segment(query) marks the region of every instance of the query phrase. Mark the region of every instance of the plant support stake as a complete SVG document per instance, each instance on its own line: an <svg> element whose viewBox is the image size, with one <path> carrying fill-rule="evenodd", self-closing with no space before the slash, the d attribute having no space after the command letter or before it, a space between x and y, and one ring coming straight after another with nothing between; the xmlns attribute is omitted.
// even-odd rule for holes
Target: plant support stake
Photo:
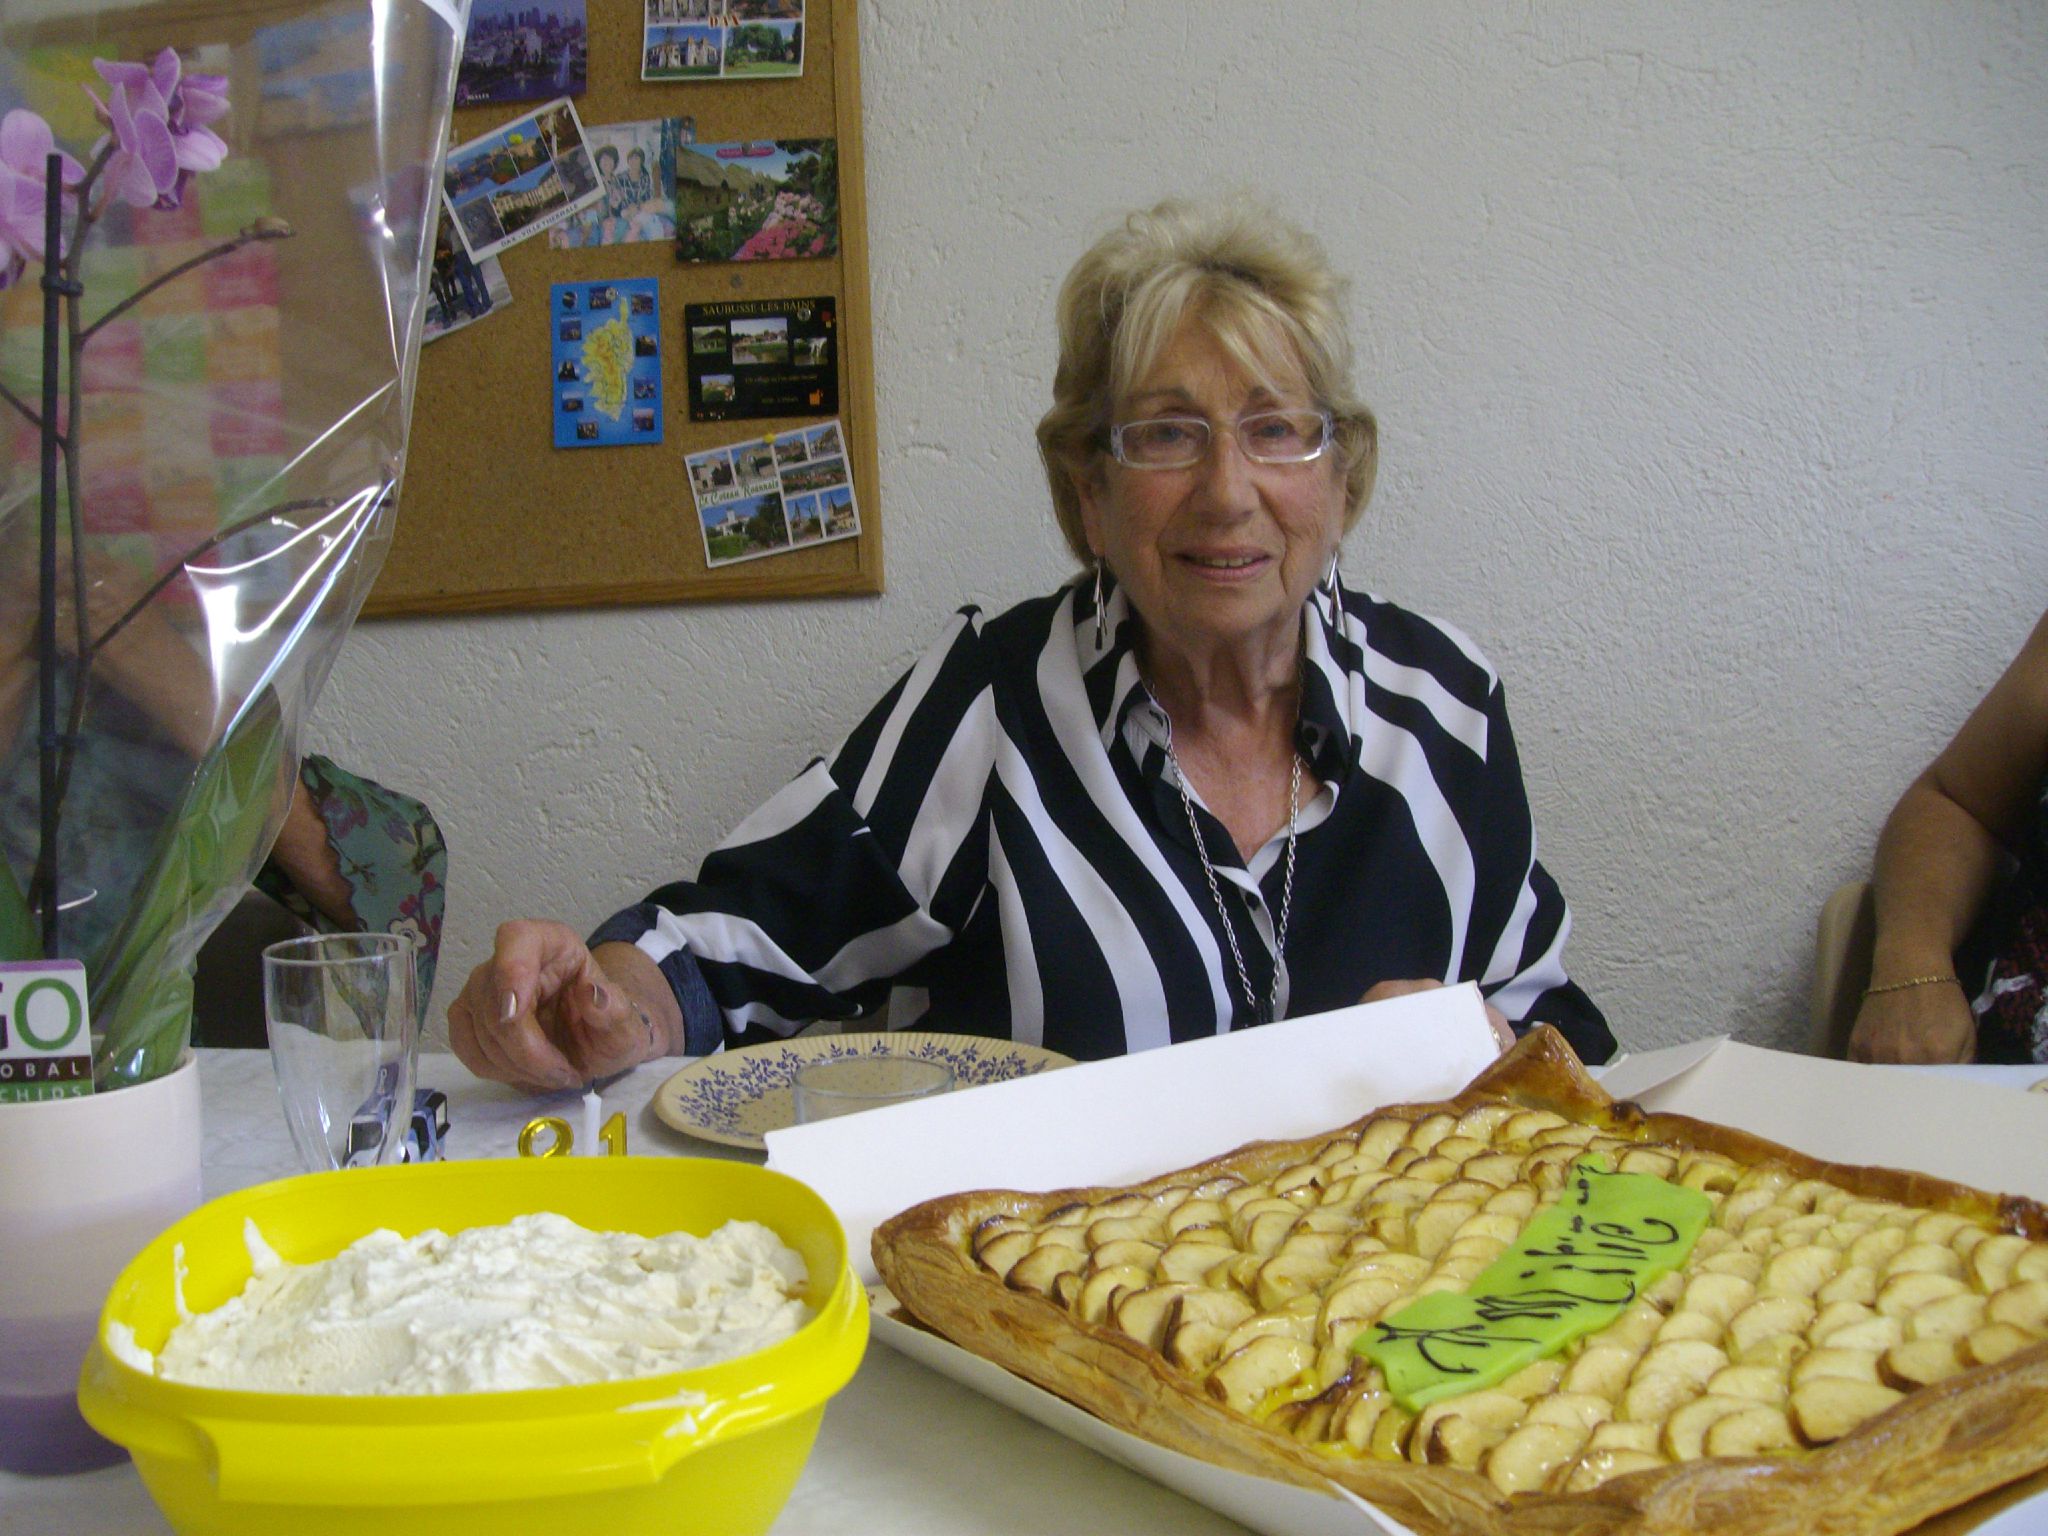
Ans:
<svg viewBox="0 0 2048 1536"><path fill-rule="evenodd" d="M56 549L60 313L62 300L76 295L78 284L61 275L57 257L62 248L62 157L54 151L47 157L45 184L45 261L41 284L44 295L42 385L39 603L37 650L39 673L39 797L41 861L48 879L31 892L31 906L40 906L43 954L52 958L60 954L59 865L56 846L59 805L57 770L60 741L57 724Z"/></svg>

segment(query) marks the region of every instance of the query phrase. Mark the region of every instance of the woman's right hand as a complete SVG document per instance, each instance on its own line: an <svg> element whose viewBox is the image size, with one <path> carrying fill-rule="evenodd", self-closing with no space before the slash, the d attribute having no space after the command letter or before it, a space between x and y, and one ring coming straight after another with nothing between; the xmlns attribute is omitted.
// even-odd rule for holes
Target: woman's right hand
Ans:
<svg viewBox="0 0 2048 1536"><path fill-rule="evenodd" d="M598 963L575 930L551 921L513 921L498 927L493 957L475 969L448 1011L450 1046L459 1059L475 1074L533 1092L575 1088L660 1054L665 1043L648 1009Z"/></svg>
<svg viewBox="0 0 2048 1536"><path fill-rule="evenodd" d="M1962 987L1957 982L1942 982L1865 996L1848 1044L1848 1059L1861 1062L1911 1064L1946 1064L1970 1062L1975 1056L1977 1025Z"/></svg>

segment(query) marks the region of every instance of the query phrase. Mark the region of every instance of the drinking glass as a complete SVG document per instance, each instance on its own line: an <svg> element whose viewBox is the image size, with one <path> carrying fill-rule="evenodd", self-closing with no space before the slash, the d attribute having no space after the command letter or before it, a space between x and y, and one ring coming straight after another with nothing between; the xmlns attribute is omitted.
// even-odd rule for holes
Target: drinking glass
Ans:
<svg viewBox="0 0 2048 1536"><path fill-rule="evenodd" d="M303 1165L313 1171L399 1161L411 1113L417 1044L416 973L413 943L401 934L321 934L272 944L263 951L264 1000L270 1048L288 1128Z"/></svg>
<svg viewBox="0 0 2048 1536"><path fill-rule="evenodd" d="M801 1066L791 1079L795 1123L804 1124L943 1093L954 1087L953 1071L943 1063L908 1056L886 1055L865 1055L819 1059Z"/></svg>

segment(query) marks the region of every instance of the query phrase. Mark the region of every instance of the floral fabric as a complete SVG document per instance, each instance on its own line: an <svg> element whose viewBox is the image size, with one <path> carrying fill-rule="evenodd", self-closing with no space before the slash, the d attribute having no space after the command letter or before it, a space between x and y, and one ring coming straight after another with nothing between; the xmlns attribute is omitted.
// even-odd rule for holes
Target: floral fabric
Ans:
<svg viewBox="0 0 2048 1536"><path fill-rule="evenodd" d="M420 1025L425 1028L442 931L447 863L446 843L432 816L420 801L349 773L321 755L309 754L301 761L300 780L327 829L360 931L402 933L416 945ZM253 883L307 924L322 932L338 931L338 925L318 912L272 862L266 862Z"/></svg>

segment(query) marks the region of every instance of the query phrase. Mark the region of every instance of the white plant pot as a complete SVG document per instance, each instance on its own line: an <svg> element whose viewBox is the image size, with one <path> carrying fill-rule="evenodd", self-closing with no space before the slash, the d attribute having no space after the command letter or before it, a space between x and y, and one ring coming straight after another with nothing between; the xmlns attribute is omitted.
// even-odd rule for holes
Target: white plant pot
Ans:
<svg viewBox="0 0 2048 1536"><path fill-rule="evenodd" d="M78 1414L75 1397L79 1369L106 1295L119 1271L145 1244L202 1200L199 1072L190 1054L177 1070L154 1082L86 1097L0 1106L0 1471L57 1473L110 1464L126 1454L91 1431Z"/></svg>

